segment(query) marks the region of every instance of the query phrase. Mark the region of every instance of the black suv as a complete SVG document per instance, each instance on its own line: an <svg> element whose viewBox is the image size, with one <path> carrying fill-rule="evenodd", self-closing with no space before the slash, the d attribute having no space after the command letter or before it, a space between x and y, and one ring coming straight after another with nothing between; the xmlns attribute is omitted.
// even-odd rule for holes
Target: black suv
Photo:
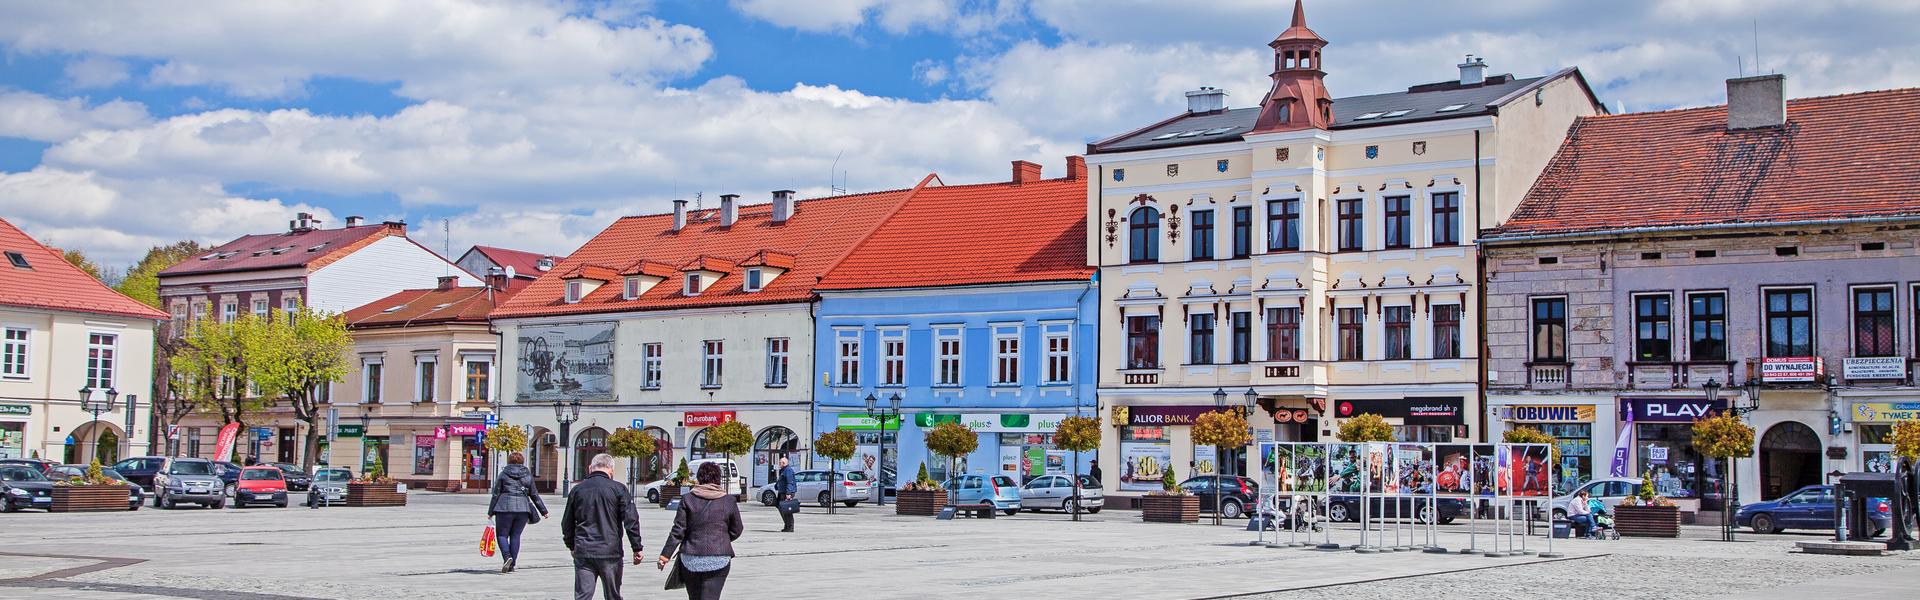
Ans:
<svg viewBox="0 0 1920 600"><path fill-rule="evenodd" d="M1203 475L1192 477L1178 485L1181 489L1198 498L1200 503L1200 510L1204 512L1218 512L1223 518L1239 518L1248 515L1251 507L1257 506L1259 494L1258 483L1248 477L1227 475L1219 476Z"/></svg>
<svg viewBox="0 0 1920 600"><path fill-rule="evenodd" d="M296 465L276 462L267 465L279 468L282 472L288 491L309 491L313 481L312 476Z"/></svg>

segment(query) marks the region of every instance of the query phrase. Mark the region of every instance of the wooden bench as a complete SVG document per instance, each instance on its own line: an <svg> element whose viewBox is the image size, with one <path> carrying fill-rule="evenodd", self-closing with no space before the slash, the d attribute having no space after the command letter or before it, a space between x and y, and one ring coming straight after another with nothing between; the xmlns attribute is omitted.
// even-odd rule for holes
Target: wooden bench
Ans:
<svg viewBox="0 0 1920 600"><path fill-rule="evenodd" d="M943 511L951 511L952 516L958 516L964 514L973 518L986 519L994 518L995 507L991 504L955 504L946 506ZM941 520L953 517L941 516Z"/></svg>

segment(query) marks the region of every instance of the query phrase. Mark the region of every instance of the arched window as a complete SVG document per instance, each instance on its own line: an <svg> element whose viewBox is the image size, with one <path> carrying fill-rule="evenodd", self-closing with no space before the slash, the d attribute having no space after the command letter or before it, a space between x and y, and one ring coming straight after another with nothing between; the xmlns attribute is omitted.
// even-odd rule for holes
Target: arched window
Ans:
<svg viewBox="0 0 1920 600"><path fill-rule="evenodd" d="M787 457L797 466L800 462L798 454L800 449L800 438L791 429L780 426L772 426L762 430L755 439L751 479L754 485L762 485L772 480L771 470L777 463L777 459L783 456Z"/></svg>
<svg viewBox="0 0 1920 600"><path fill-rule="evenodd" d="M597 427L591 427L577 434L573 450L576 462L575 480L583 479L590 473L588 468L594 455L605 452L608 433L605 429Z"/></svg>
<svg viewBox="0 0 1920 600"><path fill-rule="evenodd" d="M1155 262L1159 261L1159 230L1160 214L1155 208L1143 206L1135 210L1129 218L1130 236L1130 255L1129 262L1136 263Z"/></svg>
<svg viewBox="0 0 1920 600"><path fill-rule="evenodd" d="M688 460L697 460L709 458L709 454L707 450L707 428L702 428L694 433L689 443L688 448Z"/></svg>

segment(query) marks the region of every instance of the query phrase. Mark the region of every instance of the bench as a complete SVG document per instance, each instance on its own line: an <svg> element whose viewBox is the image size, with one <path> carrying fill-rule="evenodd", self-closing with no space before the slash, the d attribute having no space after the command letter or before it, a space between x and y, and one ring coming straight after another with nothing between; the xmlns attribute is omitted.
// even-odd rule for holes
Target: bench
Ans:
<svg viewBox="0 0 1920 600"><path fill-rule="evenodd" d="M940 520L949 520L961 514L980 519L990 519L994 518L995 507L991 504L951 504L942 509L942 514L936 517Z"/></svg>

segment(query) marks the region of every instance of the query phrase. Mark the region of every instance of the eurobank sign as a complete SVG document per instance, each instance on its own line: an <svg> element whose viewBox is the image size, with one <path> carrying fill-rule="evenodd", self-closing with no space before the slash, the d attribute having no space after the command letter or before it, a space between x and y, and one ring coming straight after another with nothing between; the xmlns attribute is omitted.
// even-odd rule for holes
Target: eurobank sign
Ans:
<svg viewBox="0 0 1920 600"><path fill-rule="evenodd" d="M1502 420L1514 422L1555 422L1559 423L1572 422L1594 422L1597 409L1592 405L1580 406L1556 405L1515 405L1502 408Z"/></svg>

